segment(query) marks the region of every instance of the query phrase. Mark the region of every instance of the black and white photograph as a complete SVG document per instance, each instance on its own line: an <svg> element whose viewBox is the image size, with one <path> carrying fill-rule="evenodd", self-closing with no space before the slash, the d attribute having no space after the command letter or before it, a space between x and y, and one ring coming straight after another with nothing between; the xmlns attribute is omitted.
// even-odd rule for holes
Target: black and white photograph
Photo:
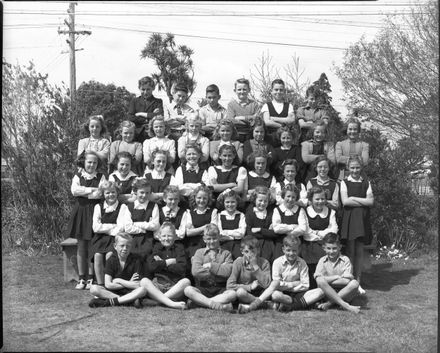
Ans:
<svg viewBox="0 0 440 353"><path fill-rule="evenodd" d="M438 352L439 5L437 0L294 1L2 1L2 5L2 107L1 174L2 272L2 352L107 351L197 352Z"/></svg>

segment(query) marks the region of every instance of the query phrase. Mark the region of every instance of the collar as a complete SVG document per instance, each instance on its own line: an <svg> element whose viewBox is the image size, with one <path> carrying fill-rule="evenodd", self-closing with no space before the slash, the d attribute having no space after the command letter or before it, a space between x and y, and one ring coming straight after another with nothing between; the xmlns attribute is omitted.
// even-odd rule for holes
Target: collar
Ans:
<svg viewBox="0 0 440 353"><path fill-rule="evenodd" d="M253 170L249 172L249 175L253 177L257 177L266 178L270 176L269 172L265 171L265 173L261 176L259 175L254 171Z"/></svg>
<svg viewBox="0 0 440 353"><path fill-rule="evenodd" d="M219 142L218 148L219 147L223 145L233 145L232 141L224 141L220 139Z"/></svg>
<svg viewBox="0 0 440 353"><path fill-rule="evenodd" d="M318 214L321 218L325 218L327 217L330 210L327 206L324 206L322 212L319 213L314 210L313 206L308 206L307 209L307 213L308 213L310 217L315 218Z"/></svg>
<svg viewBox="0 0 440 353"><path fill-rule="evenodd" d="M149 203L149 201L145 202L146 203L141 203L137 200L135 200L134 203L134 209L142 209L146 210Z"/></svg>
<svg viewBox="0 0 440 353"><path fill-rule="evenodd" d="M126 181L127 180L133 176L137 176L138 175L134 173L134 172L130 170L126 177L122 177L122 176L119 171L115 171L114 174L115 175L122 181Z"/></svg>
<svg viewBox="0 0 440 353"><path fill-rule="evenodd" d="M167 212L170 212L170 217L174 216L178 213L179 209L178 205L175 209L170 209L166 204L162 209L164 214L166 215Z"/></svg>
<svg viewBox="0 0 440 353"><path fill-rule="evenodd" d="M228 172L234 169L235 168L239 168L235 165L232 165L230 169L226 169L223 165L217 165L219 166L215 166L215 168L219 169L223 172Z"/></svg>
<svg viewBox="0 0 440 353"><path fill-rule="evenodd" d="M339 254L336 260L337 261L332 262L329 258L328 255L325 255L323 261L324 262L330 262L335 264L340 261L345 262L345 259L341 256L343 255Z"/></svg>
<svg viewBox="0 0 440 353"><path fill-rule="evenodd" d="M186 171L191 171L189 172L193 171L197 173L198 173L200 168L199 165L197 165L193 167L188 164L190 163L186 163L185 166Z"/></svg>
<svg viewBox="0 0 440 353"><path fill-rule="evenodd" d="M286 179L283 177L284 178L282 182L284 185L292 184L292 185L296 186L296 182L295 181L291 181L291 182Z"/></svg>
<svg viewBox="0 0 440 353"><path fill-rule="evenodd" d="M316 178L318 185L325 185L329 184L331 180L329 176L327 180L323 180L320 176L317 176Z"/></svg>
<svg viewBox="0 0 440 353"><path fill-rule="evenodd" d="M146 101L151 101L155 100L155 97L152 95L148 96L150 97L145 97L141 96L141 98L142 98Z"/></svg>
<svg viewBox="0 0 440 353"><path fill-rule="evenodd" d="M292 149L293 145L292 143L292 146L289 148L285 148L287 147L280 146L281 150L290 151Z"/></svg>
<svg viewBox="0 0 440 353"><path fill-rule="evenodd" d="M158 170L153 169L151 172L152 178L155 179L163 179L165 177L166 173L166 171L165 170L161 172L156 171Z"/></svg>
<svg viewBox="0 0 440 353"><path fill-rule="evenodd" d="M292 209L288 209L283 202L279 207L282 212L287 216L290 216L294 214L298 210L299 206L295 204Z"/></svg>
<svg viewBox="0 0 440 353"><path fill-rule="evenodd" d="M96 171L91 174L89 174L89 173L84 170L86 169L82 169L81 172L81 177L82 177L87 180L89 180L93 179L97 177L97 173Z"/></svg>
<svg viewBox="0 0 440 353"><path fill-rule="evenodd" d="M224 107L219 104L218 103L217 108L213 109L215 108L212 108L208 103L206 106L207 111L208 110L214 112L221 111L225 109Z"/></svg>
<svg viewBox="0 0 440 353"><path fill-rule="evenodd" d="M200 211L199 209L195 208L194 207L193 212L197 213L198 214L206 214L207 212L210 208L208 207L206 207L204 211Z"/></svg>
<svg viewBox="0 0 440 353"><path fill-rule="evenodd" d="M234 99L238 105L243 106L245 106L251 103L252 102L248 97L247 100L243 102L244 101L239 101L238 98L234 98Z"/></svg>
<svg viewBox="0 0 440 353"><path fill-rule="evenodd" d="M221 249L221 247L219 247L215 249L210 249L206 246L204 250L204 255L205 255L210 251L215 251L217 254L220 253Z"/></svg>
<svg viewBox="0 0 440 353"><path fill-rule="evenodd" d="M293 266L297 264L299 260L298 259L298 255L297 257L293 264L290 263L287 259L285 255L282 255L282 264L284 265L288 264L287 265Z"/></svg>
<svg viewBox="0 0 440 353"><path fill-rule="evenodd" d="M234 217L238 214L240 214L240 212L236 210L233 215L231 215L225 210L223 210L219 213L222 215L228 216L230 217Z"/></svg>
<svg viewBox="0 0 440 353"><path fill-rule="evenodd" d="M200 139L201 135L199 132L196 136L195 136L191 134L187 131L186 131L181 135L184 136L188 139L187 140L191 141L195 141L196 142Z"/></svg>
<svg viewBox="0 0 440 353"><path fill-rule="evenodd" d="M347 178L347 181L354 182L362 182L363 180L362 176L360 176L360 178L356 180L357 179L354 179L350 174Z"/></svg>
<svg viewBox="0 0 440 353"><path fill-rule="evenodd" d="M107 210L107 213L115 211L118 206L119 203L117 199L116 202L112 205L108 205L108 204L105 200L103 204L103 208L106 212Z"/></svg>

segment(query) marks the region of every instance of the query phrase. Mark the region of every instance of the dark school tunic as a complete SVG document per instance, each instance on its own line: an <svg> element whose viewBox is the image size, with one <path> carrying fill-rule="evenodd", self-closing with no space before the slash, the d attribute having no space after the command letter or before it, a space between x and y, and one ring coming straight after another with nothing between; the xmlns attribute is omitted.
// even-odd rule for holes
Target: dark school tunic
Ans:
<svg viewBox="0 0 440 353"><path fill-rule="evenodd" d="M140 254L144 255L152 251L153 243L153 231L147 231L144 233L132 234L133 239L132 248L131 252L135 254ZM128 208L131 214L132 222L148 222L152 216L153 210L156 203L149 201L146 209L134 209L134 203L128 203Z"/></svg>
<svg viewBox="0 0 440 353"><path fill-rule="evenodd" d="M341 230L341 239L353 240L354 239L360 238L364 244L370 244L372 240L372 231L370 217L370 208L363 206L356 207L348 206L343 206L343 214ZM365 198L366 196L369 185L368 181L364 179L360 182L352 182L345 179L344 181L347 187L347 197L351 196Z"/></svg>
<svg viewBox="0 0 440 353"><path fill-rule="evenodd" d="M91 248L91 253L92 257L95 253L100 253L105 254L109 252L114 252L114 237L106 233L94 233L90 244ZM101 223L110 224L116 224L117 220L121 207L122 203L120 201L114 211L106 213L104 209L104 202L100 202L101 218Z"/></svg>
<svg viewBox="0 0 440 353"><path fill-rule="evenodd" d="M253 210L254 209L248 209L245 216L247 228L246 229L246 234L255 236L258 240L260 249L260 256L266 259L270 262L274 261L273 260L274 240L277 236L273 230L268 230L272 222L272 212L267 211L266 218L262 219L258 218ZM261 231L257 233L254 233L250 230L253 228L261 228Z"/></svg>
<svg viewBox="0 0 440 353"><path fill-rule="evenodd" d="M234 260L238 257L241 256L240 245L241 240L233 239L235 240L227 240L223 242L221 246L225 249L230 251ZM223 230L229 230L238 229L239 227L240 220L241 214L237 213L234 218L235 219L229 220L227 219L225 215L220 215L220 220L222 227Z"/></svg>
<svg viewBox="0 0 440 353"><path fill-rule="evenodd" d="M287 215L281 210L279 206L277 206L277 209L280 215L282 225L283 224L298 224L298 219L301 207L298 207L297 211L291 215ZM277 237L274 240L274 245L273 260L283 255L282 247L283 245L283 240L285 236L278 234L277 233Z"/></svg>
<svg viewBox="0 0 440 353"><path fill-rule="evenodd" d="M67 227L67 237L75 238L79 240L91 240L93 233L92 225L93 221L93 213L95 205L99 203L100 199L88 199L87 196L75 196L76 201ZM98 187L103 174L98 172L95 177L88 180L81 176L81 173L76 173L80 181L80 185L86 187Z"/></svg>

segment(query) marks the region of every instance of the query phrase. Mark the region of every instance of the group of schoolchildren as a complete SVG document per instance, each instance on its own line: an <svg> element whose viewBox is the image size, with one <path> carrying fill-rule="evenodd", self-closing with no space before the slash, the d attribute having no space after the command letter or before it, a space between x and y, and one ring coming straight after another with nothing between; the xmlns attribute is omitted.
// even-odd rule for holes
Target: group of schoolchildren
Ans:
<svg viewBox="0 0 440 353"><path fill-rule="evenodd" d="M372 238L369 211L374 202L371 186L362 168L368 161L369 145L359 139L360 121L352 118L347 121L347 140L327 142L326 133L330 118L316 103L317 94L312 88L307 91L307 104L296 111L285 100L285 84L280 78L272 82L272 100L261 107L249 97L250 87L248 79L238 79L235 83L236 99L231 100L226 109L219 104L220 92L215 84L206 88L206 105L196 110L187 105L188 89L177 84L173 90L173 101L167 105L152 95L156 84L149 76L139 80L141 95L131 101L127 119L120 124L119 138L112 142L107 133L103 117L99 115L90 116L84 128L91 135L78 142L78 169L72 180L71 191L77 200L68 227L68 236L78 239L77 259L79 278L76 289L88 289L94 297L89 303L90 307L122 305L160 305L182 309L201 307L232 312L237 308L239 313L268 308L282 312L312 308L326 310L335 304L352 312L359 312L360 306L349 305L354 296L366 294L360 284L364 244L369 244ZM341 254L342 245L348 257Z"/></svg>

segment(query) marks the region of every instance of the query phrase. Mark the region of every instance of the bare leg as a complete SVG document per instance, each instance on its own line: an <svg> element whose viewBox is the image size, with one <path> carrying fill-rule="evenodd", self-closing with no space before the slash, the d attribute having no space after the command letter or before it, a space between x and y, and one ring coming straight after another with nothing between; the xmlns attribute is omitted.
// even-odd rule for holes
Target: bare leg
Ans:
<svg viewBox="0 0 440 353"><path fill-rule="evenodd" d="M227 291L223 293L212 298L209 298L202 294L198 288L191 286L187 286L184 291L184 294L195 303L203 307L210 308L218 310L226 310L228 311L232 309L232 304L230 304L231 301L235 300L235 291ZM223 304L228 302L229 304Z"/></svg>
<svg viewBox="0 0 440 353"><path fill-rule="evenodd" d="M144 287L139 287L131 291L131 292L119 297L118 300L118 301L121 305L133 302L137 299L144 297L146 294L147 296L147 289Z"/></svg>
<svg viewBox="0 0 440 353"><path fill-rule="evenodd" d="M152 281L147 278L143 278L140 283L141 286L146 288L148 296L157 301L171 308L179 309L183 309L186 307L186 303L182 301L181 302L177 302L173 301L162 293L159 289L156 288L152 282Z"/></svg>
<svg viewBox="0 0 440 353"><path fill-rule="evenodd" d="M279 290L275 290L272 295L272 299L275 303L276 302L284 304L292 304L292 298L289 296L284 294L280 291Z"/></svg>
<svg viewBox="0 0 440 353"><path fill-rule="evenodd" d="M107 299L118 298L118 301L121 305L135 301L136 299L144 297L147 293L147 289L143 287L139 287L128 293L122 296L120 296L100 286L96 285L92 285L90 289L90 293L100 298Z"/></svg>
<svg viewBox="0 0 440 353"><path fill-rule="evenodd" d="M88 241L84 240L78 240L77 247L77 258L78 272L79 276L83 276L85 278L87 267L88 245Z"/></svg>
<svg viewBox="0 0 440 353"><path fill-rule="evenodd" d="M95 296L99 298L108 299L115 298L119 297L119 296L103 287L96 285L92 285L90 289L90 293Z"/></svg>
<svg viewBox="0 0 440 353"><path fill-rule="evenodd" d="M244 303L248 304L255 300L257 298L248 292L244 289L243 288L239 288L236 292L237 299L238 299L240 303Z"/></svg>
<svg viewBox="0 0 440 353"><path fill-rule="evenodd" d="M335 303L339 305L344 309L350 311L350 312L359 313L361 307L357 306L353 306L343 300L334 289L330 286L326 280L321 277L317 277L317 282L319 287L324 293L329 300L330 301L321 305L320 308L324 310L327 310L330 306L329 302L331 302Z"/></svg>
<svg viewBox="0 0 440 353"><path fill-rule="evenodd" d="M277 280L273 280L275 281L272 281L268 288L265 289L258 299L262 301L262 302L271 298L271 297L275 290L276 291L279 286L280 282Z"/></svg>
<svg viewBox="0 0 440 353"><path fill-rule="evenodd" d="M354 264L355 256L355 240L353 239L351 240L347 240L346 251L349 258L352 264Z"/></svg>
<svg viewBox="0 0 440 353"><path fill-rule="evenodd" d="M97 283L100 284L104 284L104 254L99 253L95 253L94 256L94 265Z"/></svg>
<svg viewBox="0 0 440 353"><path fill-rule="evenodd" d="M310 305L315 303L324 297L325 295L322 289L320 288L314 288L316 289L307 290L303 297L307 304L308 305Z"/></svg>
<svg viewBox="0 0 440 353"><path fill-rule="evenodd" d="M164 294L167 297L171 299L180 299L183 295L184 297L184 289L190 285L191 283L189 279L185 278L184 278L180 280Z"/></svg>

